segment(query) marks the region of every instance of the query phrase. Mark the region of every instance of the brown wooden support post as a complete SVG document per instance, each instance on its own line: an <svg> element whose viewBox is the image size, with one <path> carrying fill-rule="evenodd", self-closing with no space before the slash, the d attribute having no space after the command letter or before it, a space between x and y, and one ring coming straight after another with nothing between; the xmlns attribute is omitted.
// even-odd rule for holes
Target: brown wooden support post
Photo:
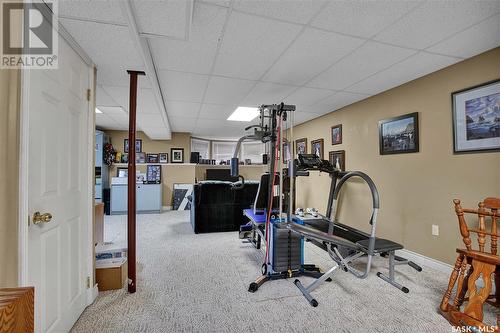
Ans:
<svg viewBox="0 0 500 333"><path fill-rule="evenodd" d="M136 140L136 116L137 94L137 75L145 75L145 73L141 71L136 71L128 70L127 72L130 76L129 114L129 128L128 177L128 222L127 226L128 248L128 293L136 293L136 156L135 142Z"/></svg>

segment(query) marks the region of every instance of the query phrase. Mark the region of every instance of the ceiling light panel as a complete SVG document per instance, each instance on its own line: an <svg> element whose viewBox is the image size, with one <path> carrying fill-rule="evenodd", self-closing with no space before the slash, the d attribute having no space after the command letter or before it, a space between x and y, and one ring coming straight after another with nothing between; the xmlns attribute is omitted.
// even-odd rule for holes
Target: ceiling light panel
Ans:
<svg viewBox="0 0 500 333"><path fill-rule="evenodd" d="M254 119L259 116L259 112L258 108L252 107L244 107L240 106L229 116L227 120L232 121L237 121L248 122Z"/></svg>

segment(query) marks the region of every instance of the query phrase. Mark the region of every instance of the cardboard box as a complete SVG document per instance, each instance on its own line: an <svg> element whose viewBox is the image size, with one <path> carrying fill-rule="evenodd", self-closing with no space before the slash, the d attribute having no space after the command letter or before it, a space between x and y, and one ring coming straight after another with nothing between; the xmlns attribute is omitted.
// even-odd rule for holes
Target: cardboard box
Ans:
<svg viewBox="0 0 500 333"><path fill-rule="evenodd" d="M127 248L114 243L112 242L105 242L107 243L98 244L95 248L95 257L96 261L99 260L117 258L127 257Z"/></svg>
<svg viewBox="0 0 500 333"><path fill-rule="evenodd" d="M127 258L114 258L110 259L96 260L96 281L98 285L98 291L114 290L123 288L126 283L128 274L127 267Z"/></svg>

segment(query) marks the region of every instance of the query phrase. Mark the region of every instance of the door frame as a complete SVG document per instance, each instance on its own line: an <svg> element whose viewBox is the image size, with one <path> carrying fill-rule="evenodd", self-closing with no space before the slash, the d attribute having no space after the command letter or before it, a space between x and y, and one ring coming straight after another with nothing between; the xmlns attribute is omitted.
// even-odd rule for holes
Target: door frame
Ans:
<svg viewBox="0 0 500 333"><path fill-rule="evenodd" d="M90 281L86 289L86 306L91 305L99 293L94 278L94 251L93 236L94 214L94 192L95 126L96 67L92 60L59 22L58 29L59 34L80 57L88 67L90 96L88 103L88 111L86 119L87 127L86 139L87 145L88 163L86 167L87 180L82 192L86 193L87 201L82 205L84 218L87 228L85 237L86 245L84 255L84 261L87 267L86 275ZM19 172L19 205L18 252L18 286L27 286L28 282L28 222L29 218L28 203L29 130L29 96L30 70L22 67L21 74L20 123Z"/></svg>

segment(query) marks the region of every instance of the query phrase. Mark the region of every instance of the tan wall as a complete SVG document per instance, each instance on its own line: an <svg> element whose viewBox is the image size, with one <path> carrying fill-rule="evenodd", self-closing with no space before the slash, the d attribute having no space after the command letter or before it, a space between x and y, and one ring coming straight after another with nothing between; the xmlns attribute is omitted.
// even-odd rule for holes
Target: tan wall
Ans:
<svg viewBox="0 0 500 333"><path fill-rule="evenodd" d="M184 161L189 163L190 153L190 133L172 133L172 140L150 140L144 132L138 131L135 138L142 140L142 151L146 153L168 153L170 162L170 148L184 148ZM124 149L124 139L128 139L128 131L113 131L105 130L104 132L110 136L111 142L116 150L123 153Z"/></svg>
<svg viewBox="0 0 500 333"><path fill-rule="evenodd" d="M18 228L19 180L19 157L20 95L20 70L0 70L0 140L1 144L0 155L0 263L0 287L15 287L18 283Z"/></svg>
<svg viewBox="0 0 500 333"><path fill-rule="evenodd" d="M346 150L346 170L362 170L373 178L380 192L381 202L378 229L378 235L403 243L407 249L449 263L455 260L455 248L462 245L452 204L452 198L461 198L465 207L475 207L479 201L488 196L500 197L500 153L486 153L454 155L453 148L451 106L451 92L500 78L500 47L467 60L298 126L294 130L294 138L307 137L309 151L311 139L325 138L325 159L328 159L328 152L334 150ZM378 125L379 120L412 112L419 112L420 140L420 153L379 156ZM367 229L370 210L369 191L363 183L353 181L346 185L340 208L340 222ZM325 212L329 186L328 175L316 175L298 180L298 205L304 207L314 206ZM330 127L337 124L343 124L343 144L331 146ZM431 230L432 223L440 226L440 236L432 236Z"/></svg>

